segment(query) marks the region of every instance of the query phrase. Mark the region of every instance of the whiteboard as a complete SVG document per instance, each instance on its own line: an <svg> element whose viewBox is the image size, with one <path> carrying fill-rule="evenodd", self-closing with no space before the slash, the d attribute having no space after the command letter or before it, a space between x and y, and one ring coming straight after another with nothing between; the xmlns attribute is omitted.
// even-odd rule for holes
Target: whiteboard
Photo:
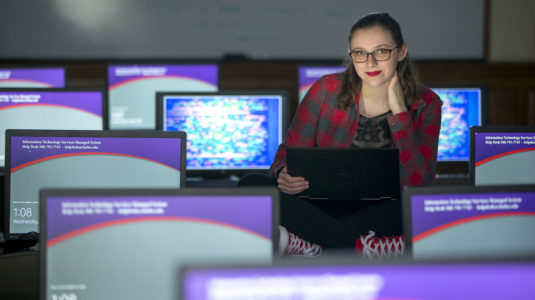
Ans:
<svg viewBox="0 0 535 300"><path fill-rule="evenodd" d="M346 57L349 29L359 17L368 12L387 11L400 23L412 59L484 59L484 0L329 0L223 0L49 0L45 1L19 0L14 1L3 1L0 8L0 36L2 43L0 50L0 59L218 59L229 54L241 54L253 59L342 59Z"/></svg>

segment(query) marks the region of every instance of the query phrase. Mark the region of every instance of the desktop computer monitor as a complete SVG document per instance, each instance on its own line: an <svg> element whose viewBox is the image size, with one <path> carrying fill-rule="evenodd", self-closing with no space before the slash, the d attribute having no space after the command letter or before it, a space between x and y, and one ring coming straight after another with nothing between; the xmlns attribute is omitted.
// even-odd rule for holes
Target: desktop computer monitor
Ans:
<svg viewBox="0 0 535 300"><path fill-rule="evenodd" d="M178 190L46 190L41 192L41 228L40 232L42 299L91 299L177 299L178 268L185 264L227 262L270 263L278 244L278 237L278 193L277 188L190 188Z"/></svg>
<svg viewBox="0 0 535 300"><path fill-rule="evenodd" d="M470 162L469 166L470 182L476 185L530 184L535 184L535 126L478 126L470 128Z"/></svg>
<svg viewBox="0 0 535 300"><path fill-rule="evenodd" d="M478 186L464 185L462 186L447 186L416 188L410 188L403 191L403 214L406 250L414 260L449 259L473 259L477 258L498 259L506 259L535 256L535 185L493 186Z"/></svg>
<svg viewBox="0 0 535 300"><path fill-rule="evenodd" d="M267 171L272 163L279 145L283 140L288 121L288 93L284 91L222 91L211 93L188 93L166 92L157 93L157 128L166 131L184 131L188 133L187 164L188 174L205 175L243 173L250 171Z"/></svg>
<svg viewBox="0 0 535 300"><path fill-rule="evenodd" d="M103 90L93 89L0 89L0 169L4 168L5 155L4 151L5 147L5 130L10 129L39 129L92 130L102 130L105 126L105 108L106 98Z"/></svg>
<svg viewBox="0 0 535 300"><path fill-rule="evenodd" d="M107 131L19 130L6 130L7 141L5 183L6 224L4 234L6 239L36 239L39 226L39 190L45 188L181 188L185 182L185 156L186 137L184 132Z"/></svg>
<svg viewBox="0 0 535 300"><path fill-rule="evenodd" d="M301 102L308 91L312 85L314 83L323 76L329 74L335 73L339 73L343 72L346 68L345 66L334 64L330 65L298 65L298 85L299 103Z"/></svg>
<svg viewBox="0 0 535 300"><path fill-rule="evenodd" d="M12 67L14 68L0 66L0 88L65 88L65 67Z"/></svg>
<svg viewBox="0 0 535 300"><path fill-rule="evenodd" d="M443 103L442 110L442 117L437 156L438 162L462 162L466 164L470 158L469 135L470 135L469 128L472 126L479 126L485 124L487 116L487 103L486 88L483 86L460 87L456 86L444 86L440 87L430 87L434 92L438 94Z"/></svg>
<svg viewBox="0 0 535 300"><path fill-rule="evenodd" d="M134 129L151 130L156 129L155 114L155 93L159 91L208 92L218 91L218 64L133 64L109 64L108 69L108 77L109 113L109 129L114 130L130 130Z"/></svg>
<svg viewBox="0 0 535 300"><path fill-rule="evenodd" d="M478 299L498 300L505 299L534 299L535 293L532 282L535 275L535 261L518 261L500 262L496 261L478 262L415 262L403 261L387 263L383 262L361 262L353 258L344 260L310 261L299 263L277 263L269 265L249 265L189 267L182 268L180 280L181 300L237 300L260 299L307 299L324 300L423 299L446 300L457 299L461 300Z"/></svg>

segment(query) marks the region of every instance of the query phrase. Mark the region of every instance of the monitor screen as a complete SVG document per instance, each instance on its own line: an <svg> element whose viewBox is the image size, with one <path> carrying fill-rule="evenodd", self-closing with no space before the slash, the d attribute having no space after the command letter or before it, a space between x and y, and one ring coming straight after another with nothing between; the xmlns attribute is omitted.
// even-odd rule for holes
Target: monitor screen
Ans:
<svg viewBox="0 0 535 300"><path fill-rule="evenodd" d="M157 94L157 110L158 128L167 131L186 131L188 136L187 161L188 171L208 172L213 171L228 171L267 170L273 161L278 147L283 139L287 123L287 116L288 94L283 91L264 92L260 91L227 91L214 93L180 93L166 92Z"/></svg>
<svg viewBox="0 0 535 300"><path fill-rule="evenodd" d="M534 261L520 262L473 262L461 263L457 262L411 263L406 262L390 264L379 263L371 264L358 264L354 259L348 263L343 264L339 262L321 265L312 263L297 265L273 265L269 266L184 268L181 276L182 294L181 300L242 300L257 299L268 300L291 299L300 300L304 299L325 300L422 299L445 300L457 299L461 300L478 299L500 300L505 299L534 299L533 279L535 275L535 265Z"/></svg>
<svg viewBox="0 0 535 300"><path fill-rule="evenodd" d="M0 88L65 88L65 70L63 67L45 68L8 68L0 67Z"/></svg>
<svg viewBox="0 0 535 300"><path fill-rule="evenodd" d="M4 134L6 129L55 129L78 130L102 130L104 128L104 119L105 95L103 90L55 89L0 89L0 168L4 166L5 156L4 152L5 146L5 138Z"/></svg>
<svg viewBox="0 0 535 300"><path fill-rule="evenodd" d="M144 65L133 64L129 65L108 65L108 86L110 119L109 120L109 128L113 130L118 129L155 129L155 95L157 91L209 92L218 90L218 66L214 64L168 65L158 64Z"/></svg>
<svg viewBox="0 0 535 300"><path fill-rule="evenodd" d="M271 263L274 252L273 234L278 222L278 191L274 188L224 188L203 189L190 188L181 190L171 190L59 191L55 190L45 191L41 194L42 221L41 228L41 246L43 299L177 299L178 268L183 264L229 262ZM72 298L61 298L67 294Z"/></svg>
<svg viewBox="0 0 535 300"><path fill-rule="evenodd" d="M442 110L442 118L439 138L437 158L438 161L468 161L470 152L469 141L469 128L472 126L479 126L484 124L486 115L485 111L486 109L485 89L482 87L432 87L431 89L439 96L443 103Z"/></svg>
<svg viewBox="0 0 535 300"><path fill-rule="evenodd" d="M328 74L337 73L343 72L346 68L345 66L335 65L310 65L304 66L298 66L298 81L299 103L301 102L308 91L312 85L314 83L323 76Z"/></svg>
<svg viewBox="0 0 535 300"><path fill-rule="evenodd" d="M535 252L535 185L525 185L523 186L503 186L483 187L471 186L443 187L411 188L404 191L404 226L407 249L415 260L442 259L442 258L467 259L486 257L490 259L534 256Z"/></svg>
<svg viewBox="0 0 535 300"><path fill-rule="evenodd" d="M470 133L471 155L469 167L471 183L478 185L524 184L535 184L535 126L481 126L471 128Z"/></svg>
<svg viewBox="0 0 535 300"><path fill-rule="evenodd" d="M85 131L7 130L7 156L5 177L6 185L6 211L9 212L6 224L6 239L20 237L38 230L39 189L52 187L57 188L180 188L185 183L185 134L181 132L159 132Z"/></svg>

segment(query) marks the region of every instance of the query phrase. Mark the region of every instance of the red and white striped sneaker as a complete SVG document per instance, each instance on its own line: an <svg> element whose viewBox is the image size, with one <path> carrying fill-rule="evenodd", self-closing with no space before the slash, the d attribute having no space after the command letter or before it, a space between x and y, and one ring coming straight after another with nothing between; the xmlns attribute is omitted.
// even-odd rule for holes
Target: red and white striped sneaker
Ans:
<svg viewBox="0 0 535 300"><path fill-rule="evenodd" d="M363 257L368 259L389 258L403 256L405 247L404 242L404 235L397 236L381 237L375 237L375 232L369 230L369 234L365 236L361 236L356 242L356 250L358 253L362 253Z"/></svg>
<svg viewBox="0 0 535 300"><path fill-rule="evenodd" d="M288 231L285 227L279 226L280 237L279 244L279 250L282 256L297 256L316 257L322 255L322 250L321 246L311 242L303 240L298 236L293 233Z"/></svg>

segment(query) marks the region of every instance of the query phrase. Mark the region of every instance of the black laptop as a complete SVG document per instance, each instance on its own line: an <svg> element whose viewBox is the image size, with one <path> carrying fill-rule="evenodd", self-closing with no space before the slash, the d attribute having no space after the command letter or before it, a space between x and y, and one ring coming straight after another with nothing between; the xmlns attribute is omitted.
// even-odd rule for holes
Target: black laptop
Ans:
<svg viewBox="0 0 535 300"><path fill-rule="evenodd" d="M387 200L400 199L399 158L399 149L385 148L331 148L309 147L288 147L287 152L287 161L288 173L292 176L302 176L310 183L310 187L299 195L304 198L334 200Z"/></svg>

